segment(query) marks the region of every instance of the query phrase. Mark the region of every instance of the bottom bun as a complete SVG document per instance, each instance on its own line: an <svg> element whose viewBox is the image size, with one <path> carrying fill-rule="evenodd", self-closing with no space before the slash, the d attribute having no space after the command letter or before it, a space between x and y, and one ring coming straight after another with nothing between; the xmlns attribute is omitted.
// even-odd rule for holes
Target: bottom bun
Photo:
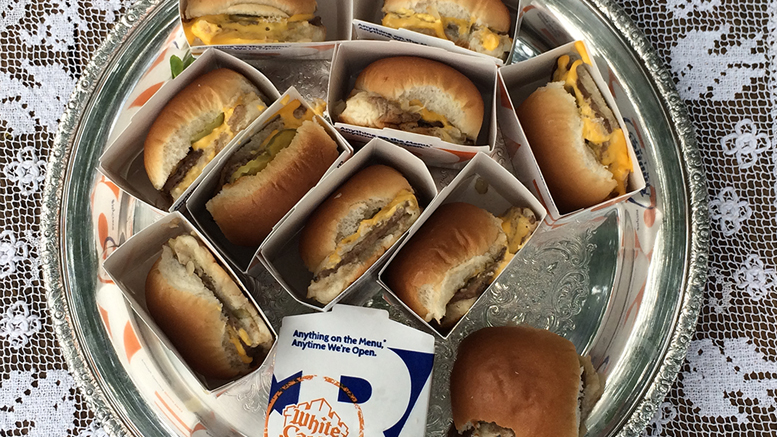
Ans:
<svg viewBox="0 0 777 437"><path fill-rule="evenodd" d="M578 437L585 414L581 414L578 398L582 387L586 397L581 404L591 406L601 394L601 384L588 360L590 372L583 374L584 360L580 358L571 342L551 332L524 326L484 328L470 335L461 342L451 376L451 399L454 424L459 433L474 430L473 434L478 436L513 435L517 437Z"/></svg>

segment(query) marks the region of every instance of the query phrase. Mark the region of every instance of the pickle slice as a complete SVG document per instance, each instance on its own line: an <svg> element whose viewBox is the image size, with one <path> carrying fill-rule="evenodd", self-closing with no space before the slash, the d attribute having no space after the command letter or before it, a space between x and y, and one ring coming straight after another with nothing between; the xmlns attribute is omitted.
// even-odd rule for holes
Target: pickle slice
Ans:
<svg viewBox="0 0 777 437"><path fill-rule="evenodd" d="M225 117L223 111L219 116L209 123L200 131L191 138L191 143L193 144L212 133L212 131L222 125L224 121Z"/></svg>
<svg viewBox="0 0 777 437"><path fill-rule="evenodd" d="M251 175L255 175L264 169L280 151L289 146L291 142L296 134L296 129L284 129L275 134L269 141L261 154L237 169L230 178L229 183L233 183L241 177Z"/></svg>

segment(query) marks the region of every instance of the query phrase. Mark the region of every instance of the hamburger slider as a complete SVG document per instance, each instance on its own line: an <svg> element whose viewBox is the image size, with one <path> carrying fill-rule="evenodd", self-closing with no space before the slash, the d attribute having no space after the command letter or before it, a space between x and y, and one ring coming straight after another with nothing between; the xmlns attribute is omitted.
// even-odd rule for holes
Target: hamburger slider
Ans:
<svg viewBox="0 0 777 437"><path fill-rule="evenodd" d="M484 116L484 105L482 97L476 86L465 75L445 64L424 58L412 57L393 57L379 60L369 65L360 73L339 117L339 121L355 125L381 129L390 128L438 137L447 142L465 145L474 145L480 131Z"/></svg>
<svg viewBox="0 0 777 437"><path fill-rule="evenodd" d="M467 203L449 203L439 207L392 261L384 274L386 282L399 298L426 322L436 322L440 328L448 329L464 316L517 252L526 242L538 225L534 212L528 208L512 207L499 219L487 211Z"/></svg>
<svg viewBox="0 0 777 437"><path fill-rule="evenodd" d="M591 206L626 193L628 180L632 167L625 135L594 81L587 63L564 54L558 59L552 82L531 94L516 110L518 117L552 195L560 211L564 213Z"/></svg>
<svg viewBox="0 0 777 437"><path fill-rule="evenodd" d="M227 158L222 170L215 196L207 202L206 207L225 236L231 243L243 246L258 246L270 232L276 223L317 183L339 155L338 146L314 117L314 112L301 105L300 100L294 100L279 110L260 131L253 135L248 142Z"/></svg>
<svg viewBox="0 0 777 437"><path fill-rule="evenodd" d="M484 328L466 337L460 344L450 379L452 411L454 425L459 434L472 437L577 437L585 434L584 421L604 391L604 380L593 368L590 358L579 356L572 342L551 332L522 325L518 326Z"/></svg>
<svg viewBox="0 0 777 437"><path fill-rule="evenodd" d="M427 0L423 1L413 0L384 0L382 25L397 29L402 28L452 41L457 45L477 52L504 59L511 49L512 41L509 36L511 20L510 13L501 0Z"/></svg>
<svg viewBox="0 0 777 437"><path fill-rule="evenodd" d="M183 23L185 34L190 45L218 45L293 42L319 42L325 40L326 30L321 22L321 18L314 15L317 8L316 0L188 0L185 10Z"/></svg>
<svg viewBox="0 0 777 437"><path fill-rule="evenodd" d="M153 186L169 199L176 200L194 181L201 173L203 169L229 142L237 133L246 127L266 109L264 98L259 90L241 74L229 69L221 68L198 77L168 102L159 114L149 130L144 145L144 163L147 174Z"/></svg>
<svg viewBox="0 0 777 437"><path fill-rule="evenodd" d="M300 254L307 268L315 275L308 289L308 298L326 304L330 302L374 264L400 237L417 219L421 211L412 187L399 171L384 165L374 165L365 168L354 175L323 202L309 218L300 238Z"/></svg>
<svg viewBox="0 0 777 437"><path fill-rule="evenodd" d="M217 262L209 250L191 235L182 235L168 241L162 248L162 253L149 272L146 281L146 301L149 313L191 368L206 377L220 379L229 379L246 373L260 364L268 352L273 342L273 336L256 310L230 276Z"/></svg>

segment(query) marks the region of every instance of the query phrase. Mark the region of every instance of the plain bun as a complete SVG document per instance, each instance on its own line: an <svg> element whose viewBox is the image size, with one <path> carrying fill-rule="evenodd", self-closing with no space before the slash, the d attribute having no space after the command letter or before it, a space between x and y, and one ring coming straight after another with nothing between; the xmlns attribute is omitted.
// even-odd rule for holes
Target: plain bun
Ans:
<svg viewBox="0 0 777 437"><path fill-rule="evenodd" d="M430 3L434 4L440 16L460 19L468 21L474 20L477 25L488 27L498 32L505 33L509 32L511 21L510 12L501 0L451 0L447 1L409 0L384 0L383 12L397 12L401 9L409 9L421 13L427 13L427 8Z"/></svg>
<svg viewBox="0 0 777 437"><path fill-rule="evenodd" d="M195 79L168 102L161 111L151 126L144 143L144 165L150 181L157 190L161 190L178 163L187 156L191 148L191 139L207 125L219 116L226 108L236 106L240 98L246 110L239 120L224 120L240 130L246 126L261 112L256 103L262 104L259 90L243 75L230 69L220 68L205 74Z"/></svg>
<svg viewBox="0 0 777 437"><path fill-rule="evenodd" d="M599 162L585 143L583 136L583 123L574 97L565 90L562 82L553 82L536 90L517 108L516 112L527 139L559 211L565 213L591 206L606 200L617 186L611 172Z"/></svg>
<svg viewBox="0 0 777 437"><path fill-rule="evenodd" d="M451 203L440 206L413 236L392 261L384 274L384 279L397 296L424 320L428 322L432 320L441 321L446 313L446 307L453 296L464 284L466 280L483 270L506 246L506 237L501 228L501 222L489 212L468 203Z"/></svg>
<svg viewBox="0 0 777 437"><path fill-rule="evenodd" d="M354 91L366 91L376 93L387 99L398 102L421 101L428 110L444 115L450 123L474 141L477 137L482 125L484 116L484 104L481 94L471 80L455 69L443 63L420 57L401 56L381 59L370 64L357 76Z"/></svg>
<svg viewBox="0 0 777 437"><path fill-rule="evenodd" d="M450 379L452 411L454 425L460 433L482 422L493 423L502 428L512 429L516 437L578 437L578 400L581 378L579 358L574 346L571 342L551 332L526 326L484 328L466 337L460 344Z"/></svg>
<svg viewBox="0 0 777 437"><path fill-rule="evenodd" d="M234 183L225 185L217 195L207 202L206 207L227 239L234 244L245 246L258 246L270 232L275 225L321 178L336 159L339 153L335 142L316 121L304 121L289 145L281 151L259 174L241 177Z"/></svg>

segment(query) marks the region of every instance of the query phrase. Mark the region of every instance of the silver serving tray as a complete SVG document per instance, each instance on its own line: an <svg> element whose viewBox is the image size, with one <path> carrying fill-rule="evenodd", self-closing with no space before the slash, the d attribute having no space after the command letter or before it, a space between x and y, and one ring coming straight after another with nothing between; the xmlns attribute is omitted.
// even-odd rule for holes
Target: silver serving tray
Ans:
<svg viewBox="0 0 777 437"><path fill-rule="evenodd" d="M445 436L450 426L447 381L457 344L467 334L483 326L522 322L552 329L573 341L581 352L589 353L608 377L606 391L587 423L591 436L637 436L656 411L681 366L696 323L705 282L709 236L705 179L692 127L670 75L649 43L618 5L608 0L545 0L540 2L558 15L573 34L585 38L602 59L606 59L611 77L623 90L615 96L623 115L634 124L640 146L638 155L650 187L634 199L596 213L580 215L568 226L538 234L506 273L448 340L438 342L427 435ZM161 45L177 25L177 2L140 0L127 11L83 72L60 124L50 158L43 201L41 250L45 285L52 320L70 370L97 419L110 435L181 435L158 411L146 388L139 388L117 355L95 304L99 280L99 258L90 208L90 196L96 176L96 164L126 98L150 64ZM221 414L207 414L220 400L204 393L176 372L180 367L154 343L153 336L145 335L153 365L165 369L171 392L206 422L205 427L228 435L232 424ZM271 306L268 316L276 326L284 314L302 311L269 277L259 278L259 303ZM149 209L123 195L115 213L126 237L154 219ZM257 385L239 394L243 409L236 414L262 414L262 402L266 402L265 372L258 372ZM390 310L392 316L409 324L415 323L377 297L370 303ZM528 49L533 43L527 35L519 49Z"/></svg>

